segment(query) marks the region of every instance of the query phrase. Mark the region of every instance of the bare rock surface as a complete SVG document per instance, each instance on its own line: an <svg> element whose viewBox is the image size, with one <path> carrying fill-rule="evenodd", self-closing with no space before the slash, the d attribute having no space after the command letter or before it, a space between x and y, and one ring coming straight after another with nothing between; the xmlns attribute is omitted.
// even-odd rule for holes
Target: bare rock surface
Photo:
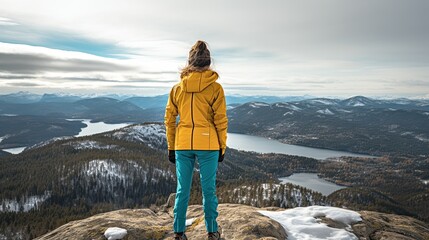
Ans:
<svg viewBox="0 0 429 240"><path fill-rule="evenodd" d="M369 211L360 211L363 221L352 226L354 232L360 239L383 240L406 240L410 239L417 240L429 240L429 228L428 224L411 217L400 215L391 214Z"/></svg>
<svg viewBox="0 0 429 240"><path fill-rule="evenodd" d="M126 229L129 233L122 239L127 240L158 239L173 239L173 208L166 208L157 212L150 209L124 209L95 215L86 219L74 221L68 223L36 239L43 240L52 240L56 239L69 240L74 240L78 239L87 240L99 240L106 239L103 234L108 227L118 227ZM286 233L283 227L277 222L257 212L260 208L237 204L219 204L218 209L219 214L218 223L222 232L223 239L234 239L239 240L262 239L266 240L273 239L286 239ZM206 234L203 209L201 205L192 205L188 207L187 219L194 218L193 224L187 227L186 234L189 239L207 239ZM272 208L265 208L265 210L272 210Z"/></svg>
<svg viewBox="0 0 429 240"><path fill-rule="evenodd" d="M127 240L158 239L173 239L173 218L174 194L171 194L166 204L160 207L154 207L150 209L124 209L98 214L85 219L70 222L36 239L41 240L58 240L102 240L106 239L103 233L110 227L117 227L127 229L127 235L122 239ZM218 219L219 228L222 233L222 239L241 240L253 240L257 239L264 240L287 239L287 233L280 223L265 216L258 212L259 210L280 211L285 209L275 207L259 208L238 204L230 204L219 204L218 209L219 214ZM359 240L429 240L429 228L428 224L410 217L369 211L360 211L362 221L352 225L353 232ZM189 239L207 239L207 235L204 220L204 214L202 205L190 205L187 212L187 219L193 219L192 224L187 226L186 233ZM322 217L322 222L333 228L346 228L346 225L328 218Z"/></svg>

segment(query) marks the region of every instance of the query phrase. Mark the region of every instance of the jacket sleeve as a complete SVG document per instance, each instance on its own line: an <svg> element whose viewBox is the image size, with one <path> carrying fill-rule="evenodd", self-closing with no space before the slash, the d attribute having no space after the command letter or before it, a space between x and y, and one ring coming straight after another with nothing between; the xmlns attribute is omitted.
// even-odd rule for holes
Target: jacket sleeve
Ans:
<svg viewBox="0 0 429 240"><path fill-rule="evenodd" d="M224 93L224 91L221 85L220 85L217 96L215 97L214 102L212 106L213 112L214 110L214 125L215 125L218 136L220 147L222 150L222 154L224 154L226 149L227 132L228 122L226 110L226 101Z"/></svg>
<svg viewBox="0 0 429 240"><path fill-rule="evenodd" d="M173 87L170 92L166 106L164 120L164 122L166 130L166 134L168 146L168 150L175 150L175 144L176 124L176 118L178 114L178 112L177 105L174 103L175 99L174 100L175 87Z"/></svg>

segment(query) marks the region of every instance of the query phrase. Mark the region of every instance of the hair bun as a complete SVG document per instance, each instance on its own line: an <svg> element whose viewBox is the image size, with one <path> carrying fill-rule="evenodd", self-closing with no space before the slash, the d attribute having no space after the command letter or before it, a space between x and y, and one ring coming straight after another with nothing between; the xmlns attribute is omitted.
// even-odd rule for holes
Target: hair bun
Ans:
<svg viewBox="0 0 429 240"><path fill-rule="evenodd" d="M202 51L206 50L207 48L207 47L205 43L205 42L198 40L196 44L196 46L197 50Z"/></svg>

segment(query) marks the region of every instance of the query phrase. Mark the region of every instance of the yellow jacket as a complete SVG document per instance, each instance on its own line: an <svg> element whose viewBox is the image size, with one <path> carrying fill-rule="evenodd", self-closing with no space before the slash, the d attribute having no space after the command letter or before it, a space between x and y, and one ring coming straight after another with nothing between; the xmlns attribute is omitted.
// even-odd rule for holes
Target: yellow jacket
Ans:
<svg viewBox="0 0 429 240"><path fill-rule="evenodd" d="M222 153L225 153L226 145L228 119L226 113L226 102L224 92L222 86L215 81L218 79L218 74L210 69L202 72L192 72L181 79L180 83L174 85L170 92L166 108L164 120L169 150L217 150L222 149ZM176 117L179 115L180 119L176 127Z"/></svg>

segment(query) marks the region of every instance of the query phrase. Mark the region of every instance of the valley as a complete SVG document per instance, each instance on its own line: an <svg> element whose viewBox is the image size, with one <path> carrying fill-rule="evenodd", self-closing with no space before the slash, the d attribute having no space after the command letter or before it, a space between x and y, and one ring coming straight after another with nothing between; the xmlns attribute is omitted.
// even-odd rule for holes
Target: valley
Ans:
<svg viewBox="0 0 429 240"><path fill-rule="evenodd" d="M140 208L163 204L170 193L175 192L175 166L167 161L165 131L162 123L148 123L131 125L120 129L89 136L60 139L27 150L19 154L5 157L0 162L0 179L2 206L3 210L0 214L3 234L10 234L20 232L26 236L37 236L74 219L79 219L103 212L124 208ZM322 161L316 159L290 155L269 153L262 154L229 148L224 162L219 165L217 182L219 201L223 203L237 203L255 206L267 206L290 207L317 205L347 206L353 209L365 209L409 215L427 221L429 216L429 212L426 206L428 186L419 180L428 177L428 159L407 157L395 158L387 156L380 160L368 158L346 157ZM282 185L279 178L296 173L309 173L317 173L325 179L349 187L325 196L318 192L288 183ZM190 204L201 204L202 194L199 184L199 174L194 173ZM27 200L37 196L48 196L29 209L25 207ZM398 187L397 181L408 183ZM418 200L422 203L417 205L410 204ZM413 173L420 169L417 175ZM13 211L19 209L27 211Z"/></svg>
<svg viewBox="0 0 429 240"><path fill-rule="evenodd" d="M347 104L333 101L329 111L322 111L328 102L303 100L281 103L249 103L233 105L228 110L231 131L252 135L247 138L238 138L238 145L228 144L225 161L220 164L217 175L217 190L220 203L236 203L259 207L274 206L284 208L317 205L338 206L358 210L369 210L406 215L429 222L429 185L429 162L427 148L427 111L425 103L420 102L400 105L403 109L393 111L380 107L366 107L361 105L375 104L358 97L359 103ZM85 218L95 214L125 208L147 208L164 204L171 193L176 192L175 168L167 159L165 131L162 122L133 123L123 120L129 118L125 112L121 117L123 125L102 124L113 128L79 135L80 130L90 126L98 126L96 122L68 121L65 117L14 114L1 116L5 124L0 127L3 136L19 131L20 124L29 127L20 136L30 147L15 155L4 152L0 157L0 236L22 239L32 239L70 221ZM202 198L197 162L193 178L190 204L201 204ZM300 185L311 178L326 181L339 189L321 194L323 184L308 185L308 189ZM19 146L19 138L2 137L2 146ZM301 176L308 176L294 184L283 182L286 177ZM62 131L54 131L50 136L46 130L53 126L63 126ZM276 152L271 149L275 142L284 150ZM161 109L152 108L150 112L160 115ZM252 137L259 139L258 146L251 142ZM294 108L297 113L283 115L285 109L290 113ZM298 144L290 146L284 145L278 141ZM237 134L231 134L231 140L236 139ZM38 134L44 137L31 139ZM108 118L108 114L96 119ZM147 114L148 119L156 115ZM268 138L261 140L258 136ZM94 104L94 108L102 107ZM17 121L7 121L13 118Z"/></svg>

